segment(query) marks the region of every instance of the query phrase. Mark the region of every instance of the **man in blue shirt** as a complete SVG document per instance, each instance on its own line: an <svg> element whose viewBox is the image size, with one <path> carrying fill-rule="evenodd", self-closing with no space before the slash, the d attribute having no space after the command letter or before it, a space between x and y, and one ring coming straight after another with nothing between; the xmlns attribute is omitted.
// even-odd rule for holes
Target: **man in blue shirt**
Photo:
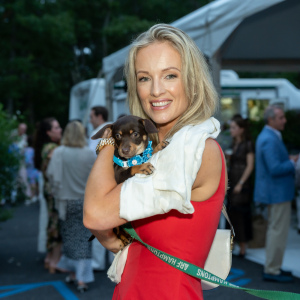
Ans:
<svg viewBox="0 0 300 300"><path fill-rule="evenodd" d="M289 156L286 148L282 140L281 131L284 130L286 120L284 112L279 106L272 105L267 107L264 113L264 117L266 124L256 141L256 170L255 179L254 202L265 204L268 206L268 225L266 243L266 260L264 268L263 279L268 281L285 282L289 282L293 280L290 272L285 272L281 270L282 263L290 224L291 210L291 202L294 197L295 186L294 182L295 166L295 162L298 156Z"/></svg>

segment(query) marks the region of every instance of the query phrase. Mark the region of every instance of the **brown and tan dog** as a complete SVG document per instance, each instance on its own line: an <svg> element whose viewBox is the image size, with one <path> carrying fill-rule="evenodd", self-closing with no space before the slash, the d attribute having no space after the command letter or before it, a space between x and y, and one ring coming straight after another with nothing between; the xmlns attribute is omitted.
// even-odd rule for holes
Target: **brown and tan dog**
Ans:
<svg viewBox="0 0 300 300"><path fill-rule="evenodd" d="M114 123L106 125L93 136L92 139L107 138L114 137L116 146L114 155L123 161L125 161L144 152L147 147L149 140L148 134L157 133L158 131L154 124L149 120L129 115L131 116L125 116L119 119ZM118 184L138 173L141 173L149 175L153 172L153 167L150 163L146 163L126 168L121 167L115 163L114 165L115 175L115 179ZM162 146L160 145L152 152L154 153L161 150Z"/></svg>
<svg viewBox="0 0 300 300"><path fill-rule="evenodd" d="M131 116L125 116L119 119L114 123L106 125L95 134L91 139L108 138L113 137L115 140L116 147L114 155L123 162L135 156L143 153L147 148L149 141L149 134L158 132L158 131L154 124L149 120L129 115ZM114 164L115 181L119 184L138 173L149 175L153 173L154 169L151 163L146 162L140 165L136 165L129 167L122 167L115 163ZM131 237L120 227L118 227L113 230L126 246L131 241ZM153 154L161 150L169 144L164 141L157 145L154 150ZM95 238L92 235L89 240L90 241Z"/></svg>

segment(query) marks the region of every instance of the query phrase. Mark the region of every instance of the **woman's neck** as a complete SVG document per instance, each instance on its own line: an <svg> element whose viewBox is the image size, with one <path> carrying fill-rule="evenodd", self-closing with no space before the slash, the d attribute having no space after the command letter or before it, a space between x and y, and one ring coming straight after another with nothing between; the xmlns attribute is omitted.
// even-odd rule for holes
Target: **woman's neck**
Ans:
<svg viewBox="0 0 300 300"><path fill-rule="evenodd" d="M167 134L167 133L171 130L164 127L159 127L158 130L158 134L159 142L161 142L166 138Z"/></svg>
<svg viewBox="0 0 300 300"><path fill-rule="evenodd" d="M176 123L177 122L173 123L175 122L169 122L171 123L161 124L157 124L158 134L159 140L160 142L164 140L165 139L167 135Z"/></svg>

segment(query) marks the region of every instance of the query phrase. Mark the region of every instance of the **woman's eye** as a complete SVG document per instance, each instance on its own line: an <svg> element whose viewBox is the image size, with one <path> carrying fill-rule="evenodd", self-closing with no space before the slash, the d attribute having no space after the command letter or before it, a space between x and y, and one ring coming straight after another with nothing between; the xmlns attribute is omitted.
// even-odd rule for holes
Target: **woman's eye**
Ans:
<svg viewBox="0 0 300 300"><path fill-rule="evenodd" d="M170 74L165 77L168 79L172 79L177 78L177 75L173 74Z"/></svg>
<svg viewBox="0 0 300 300"><path fill-rule="evenodd" d="M141 77L137 80L140 82L144 82L149 80L149 78L145 77Z"/></svg>
<svg viewBox="0 0 300 300"><path fill-rule="evenodd" d="M121 135L119 134L117 134L115 135L116 139L120 140L121 139Z"/></svg>
<svg viewBox="0 0 300 300"><path fill-rule="evenodd" d="M140 136L139 133L135 132L131 134L136 138Z"/></svg>

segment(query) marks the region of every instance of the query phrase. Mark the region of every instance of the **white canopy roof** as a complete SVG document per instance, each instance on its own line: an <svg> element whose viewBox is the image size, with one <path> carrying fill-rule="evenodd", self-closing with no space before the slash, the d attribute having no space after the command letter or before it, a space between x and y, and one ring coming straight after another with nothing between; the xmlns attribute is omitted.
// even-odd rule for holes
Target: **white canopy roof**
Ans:
<svg viewBox="0 0 300 300"><path fill-rule="evenodd" d="M256 13L285 0L220 0L216 0L174 22L170 25L181 29L187 33L194 40L201 51L208 57L212 57L218 50L229 36L238 26L244 19ZM108 81L112 78L117 70L124 65L130 46L128 46L108 56L103 59L103 71Z"/></svg>

